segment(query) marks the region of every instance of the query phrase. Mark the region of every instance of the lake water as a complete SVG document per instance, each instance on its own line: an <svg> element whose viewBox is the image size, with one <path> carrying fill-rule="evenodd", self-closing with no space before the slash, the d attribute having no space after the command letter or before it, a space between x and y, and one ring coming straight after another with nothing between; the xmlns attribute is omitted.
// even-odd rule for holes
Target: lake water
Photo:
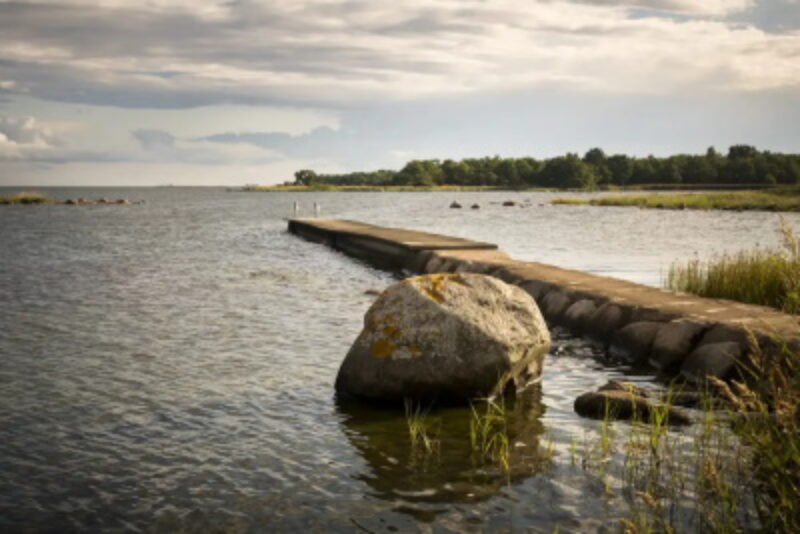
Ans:
<svg viewBox="0 0 800 534"><path fill-rule="evenodd" d="M52 189L47 192L62 199L76 196L143 199L147 204L124 206L41 206L0 208L0 530L7 531L371 531L592 531L611 524L624 505L624 497L610 495L597 475L580 468L571 449L598 436L599 423L577 417L571 408L574 397L617 376L656 388L646 371L609 364L600 349L558 332L540 385L526 390L511 410L512 468L508 475L471 459L468 409L452 409L431 414L441 445L438 456L419 460L410 448L404 414L336 404L332 385L340 362L360 330L362 318L373 298L363 292L390 284L395 276L287 234L285 221L296 199L307 215L316 200L325 215L492 241L514 256L658 285L671 260L779 242L777 214L678 212L548 205L548 193L375 193L265 194L226 192L221 189L164 188L160 189ZM481 210L446 208L453 199ZM510 198L526 207L501 207Z"/></svg>

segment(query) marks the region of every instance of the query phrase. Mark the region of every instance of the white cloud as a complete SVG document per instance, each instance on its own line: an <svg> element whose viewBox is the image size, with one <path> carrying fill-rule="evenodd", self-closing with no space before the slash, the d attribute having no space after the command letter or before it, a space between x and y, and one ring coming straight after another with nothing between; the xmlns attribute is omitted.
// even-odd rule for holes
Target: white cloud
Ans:
<svg viewBox="0 0 800 534"><path fill-rule="evenodd" d="M301 2L215 2L203 13L194 12L194 2L139 2L113 0L89 7L72 1L48 5L0 5L0 74L17 82L12 89L45 98L136 107L182 107L233 101L247 104L284 103L343 106L387 99L411 99L553 85L617 92L667 93L686 88L704 90L758 90L800 86L800 38L797 33L772 34L747 25L727 23L718 16L742 11L752 4L751 0L587 0L580 2L517 0L414 0L402 3L359 0L317 0ZM634 13L641 8L685 15L680 19Z"/></svg>
<svg viewBox="0 0 800 534"><path fill-rule="evenodd" d="M61 145L61 141L54 134L51 129L44 125L38 123L34 117L16 117L0 116L0 159L22 159L34 154L45 152Z"/></svg>

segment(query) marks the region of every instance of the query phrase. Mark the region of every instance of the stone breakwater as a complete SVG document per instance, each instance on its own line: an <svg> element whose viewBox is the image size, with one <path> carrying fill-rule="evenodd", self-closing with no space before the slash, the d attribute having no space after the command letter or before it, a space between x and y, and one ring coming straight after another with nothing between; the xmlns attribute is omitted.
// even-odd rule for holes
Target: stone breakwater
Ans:
<svg viewBox="0 0 800 534"><path fill-rule="evenodd" d="M575 334L591 338L604 345L613 356L637 364L648 364L664 375L681 375L693 382L701 382L709 376L725 379L738 378L754 350L775 351L788 344L794 349L800 348L800 325L797 318L769 308L718 299L708 299L641 285L626 281L539 263L515 260L492 244L420 232L375 226L356 222L327 219L294 219L289 221L289 231L316 242L320 242L381 267L419 273L478 273L490 275L522 288L533 297L549 324L565 327Z"/></svg>

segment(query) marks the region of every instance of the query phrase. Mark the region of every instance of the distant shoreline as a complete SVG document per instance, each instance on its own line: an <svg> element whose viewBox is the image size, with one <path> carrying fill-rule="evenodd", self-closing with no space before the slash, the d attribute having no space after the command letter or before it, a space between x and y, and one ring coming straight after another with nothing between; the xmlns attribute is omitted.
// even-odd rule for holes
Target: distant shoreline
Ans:
<svg viewBox="0 0 800 534"><path fill-rule="evenodd" d="M775 186L767 186L759 184L654 184L631 186L621 186L586 188L553 188L535 187L513 188L507 186L461 185L414 186L372 185L331 185L327 184L303 185L246 185L239 189L227 189L233 192L296 192L300 193L315 192L475 192L494 191L517 192L568 192L583 193L609 191L743 191L765 190Z"/></svg>

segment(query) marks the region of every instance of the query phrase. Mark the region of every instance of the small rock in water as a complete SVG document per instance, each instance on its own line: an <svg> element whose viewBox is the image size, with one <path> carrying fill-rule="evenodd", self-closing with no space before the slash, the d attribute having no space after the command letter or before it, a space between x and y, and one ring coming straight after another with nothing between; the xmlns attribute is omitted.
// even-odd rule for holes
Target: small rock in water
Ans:
<svg viewBox="0 0 800 534"><path fill-rule="evenodd" d="M627 384L613 381L596 391L586 393L576 398L574 405L575 412L582 416L596 419L629 420L636 420L644 422L651 421L658 410L664 410L666 414L666 423L673 425L686 425L691 424L691 419L681 411L671 406L661 405L636 392L641 390L635 386L633 391L625 389ZM624 389L616 389L620 386Z"/></svg>
<svg viewBox="0 0 800 534"><path fill-rule="evenodd" d="M609 380L606 384L597 389L600 391L621 391L631 393L637 396L644 397L649 397L650 395L647 390L629 382L624 382L616 380Z"/></svg>
<svg viewBox="0 0 800 534"><path fill-rule="evenodd" d="M502 204L503 206L510 207L516 206L516 202L509 200L508 201L504 201Z"/></svg>
<svg viewBox="0 0 800 534"><path fill-rule="evenodd" d="M364 291L365 296L366 295L379 296L382 292L381 290L373 289L368 289Z"/></svg>
<svg viewBox="0 0 800 534"><path fill-rule="evenodd" d="M471 206L471 209L480 209L480 205L476 203Z"/></svg>
<svg viewBox="0 0 800 534"><path fill-rule="evenodd" d="M449 207L452 209L458 209L462 208L461 204L456 201L453 201L450 205Z"/></svg>

